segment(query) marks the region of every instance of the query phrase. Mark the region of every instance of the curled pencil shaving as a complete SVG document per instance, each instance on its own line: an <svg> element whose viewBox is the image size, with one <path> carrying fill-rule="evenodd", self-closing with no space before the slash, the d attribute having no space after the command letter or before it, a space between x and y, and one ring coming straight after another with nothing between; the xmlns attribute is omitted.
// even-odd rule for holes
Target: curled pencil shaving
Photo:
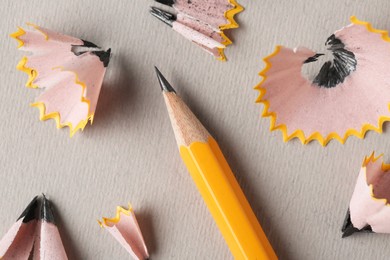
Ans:
<svg viewBox="0 0 390 260"><path fill-rule="evenodd" d="M116 216L113 218L105 218L104 217L102 221L98 221L101 227L106 228L111 235L129 252L133 259L140 260L149 259L149 254L136 218L132 208L129 203L129 209L125 209L122 207L118 206L116 212Z"/></svg>
<svg viewBox="0 0 390 260"><path fill-rule="evenodd" d="M342 228L343 237L349 236L356 232L390 233L390 206L389 202L390 196L390 176L389 172L390 168L390 164L384 164L382 155L375 157L373 152L370 156L364 159L351 200L349 207L349 209Z"/></svg>
<svg viewBox="0 0 390 260"><path fill-rule="evenodd" d="M152 8L151 13L158 18L172 27L186 38L192 41L217 58L217 59L225 61L226 59L224 52L225 47L233 42L225 35L225 30L239 27L238 23L235 21L234 16L239 12L243 11L243 7L234 0L219 0L215 1L195 0L190 2L181 0L171 1L173 0L155 0L158 2L172 7L178 12L176 16L170 13L154 7Z"/></svg>
<svg viewBox="0 0 390 260"><path fill-rule="evenodd" d="M57 128L61 128L65 126L69 127L71 136L79 129L83 130L89 120L92 124L103 79L110 57L110 49L104 51L93 43L57 33L47 29L31 24L27 24L29 31L18 26L18 31L12 34L11 37L18 40L18 49L32 53L21 59L16 68L28 74L28 78L26 86L30 88L42 88L43 92L41 94L32 105L40 110L40 120L46 120L51 118L55 120Z"/></svg>
<svg viewBox="0 0 390 260"><path fill-rule="evenodd" d="M9 259L51 259L66 260L68 259L57 227L54 220L54 216L48 199L43 195L42 201L40 204L41 199L37 196L32 200L15 223L12 226L0 241L0 259L8 260Z"/></svg>
<svg viewBox="0 0 390 260"><path fill-rule="evenodd" d="M254 88L261 93L256 102L264 104L262 117L270 117L270 131L281 130L285 142L297 137L304 145L316 139L324 147L332 138L344 143L351 134L363 139L366 132L370 130L382 133L383 123L390 120L389 106L390 96L390 84L385 75L389 75L388 68L390 61L390 39L386 31L374 29L370 24L359 20L355 17L351 17L352 24L334 33L327 41L328 50L332 52L333 60L325 62L315 79L311 82L303 76L301 70L304 64L317 61L321 55L303 47L292 50L281 46L277 46L275 52L263 59L267 67L258 74L264 79Z"/></svg>

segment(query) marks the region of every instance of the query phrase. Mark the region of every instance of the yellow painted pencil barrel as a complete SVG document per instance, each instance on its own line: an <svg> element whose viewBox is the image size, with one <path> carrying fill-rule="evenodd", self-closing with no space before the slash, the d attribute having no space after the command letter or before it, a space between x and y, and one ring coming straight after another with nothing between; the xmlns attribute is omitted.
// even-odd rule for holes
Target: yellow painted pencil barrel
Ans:
<svg viewBox="0 0 390 260"><path fill-rule="evenodd" d="M176 93L157 69L157 74L162 88L164 97L179 148L181 156L187 167L194 181L231 251L235 259L278 259L263 231L221 151L217 143Z"/></svg>
<svg viewBox="0 0 390 260"><path fill-rule="evenodd" d="M276 256L253 212L237 182L218 145L212 137L209 137L207 143L195 142L187 146L180 146L180 153L189 171L213 217L228 245L233 255L237 259L276 259Z"/></svg>

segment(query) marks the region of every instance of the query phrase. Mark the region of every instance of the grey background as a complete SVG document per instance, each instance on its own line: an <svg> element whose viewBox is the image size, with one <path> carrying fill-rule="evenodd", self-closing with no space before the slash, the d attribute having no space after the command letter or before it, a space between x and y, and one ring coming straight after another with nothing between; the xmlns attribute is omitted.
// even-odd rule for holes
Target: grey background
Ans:
<svg viewBox="0 0 390 260"><path fill-rule="evenodd" d="M252 88L261 80L257 73L265 66L261 58L273 52L276 43L291 47L302 45L321 51L328 36L349 22L350 14L371 22L377 28L390 29L390 1L343 1L335 0L313 1L261 1L239 0L246 10L236 17L241 27L228 33L235 42L225 50L229 61L225 63L219 62L148 14L149 5L156 5L151 1L132 0L110 1L106 0L70 1L22 1L2 0L0 12L1 47L0 128L0 180L1 186L0 235L4 234L34 195L45 192L54 203L62 237L70 259L128 259L130 255L95 221L103 216L114 216L116 206L132 203L151 255L151 259L231 259L231 255L180 158L153 67L157 65L218 141L274 248L281 259L387 259L390 252L390 236L379 234L359 234L342 240L340 230L363 157L373 151L384 152L390 143L389 125L385 124L385 134L369 132L363 141L352 136L344 146L333 140L325 149L315 141L304 147L297 139L283 144L280 131L269 133L269 119L260 119L261 105L253 103L258 95ZM53 120L42 122L38 120L38 109L28 107L40 91L24 88L27 76L14 68L23 54L16 49L16 42L7 36L25 22L31 22L53 30L85 39L113 50L113 56L106 75L94 123L70 139L68 129L56 130ZM384 156L389 161L389 153Z"/></svg>

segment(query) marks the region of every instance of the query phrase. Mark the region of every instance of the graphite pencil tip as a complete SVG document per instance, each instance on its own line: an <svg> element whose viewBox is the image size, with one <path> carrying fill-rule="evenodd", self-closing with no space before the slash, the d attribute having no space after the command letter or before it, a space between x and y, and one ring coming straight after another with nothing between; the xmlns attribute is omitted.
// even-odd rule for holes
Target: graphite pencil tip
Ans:
<svg viewBox="0 0 390 260"><path fill-rule="evenodd" d="M157 2L165 5L172 6L176 3L175 2L174 0L154 0Z"/></svg>
<svg viewBox="0 0 390 260"><path fill-rule="evenodd" d="M162 90L162 91L167 92L171 92L176 93L176 91L174 89L162 74L156 66L155 65L155 69L159 82L160 86Z"/></svg>
<svg viewBox="0 0 390 260"><path fill-rule="evenodd" d="M160 9L155 7L151 7L150 13L157 18L163 22L171 27L173 27L173 23L176 19L176 17L175 15Z"/></svg>
<svg viewBox="0 0 390 260"><path fill-rule="evenodd" d="M43 196L41 208L40 213L40 218L38 219L51 223L55 224L54 215L51 207L50 202L46 197L44 194L42 194Z"/></svg>
<svg viewBox="0 0 390 260"><path fill-rule="evenodd" d="M26 223L30 221L31 220L36 219L37 216L36 211L36 210L38 206L38 196L35 196L31 202L28 205L17 220L22 219L23 217L23 222Z"/></svg>

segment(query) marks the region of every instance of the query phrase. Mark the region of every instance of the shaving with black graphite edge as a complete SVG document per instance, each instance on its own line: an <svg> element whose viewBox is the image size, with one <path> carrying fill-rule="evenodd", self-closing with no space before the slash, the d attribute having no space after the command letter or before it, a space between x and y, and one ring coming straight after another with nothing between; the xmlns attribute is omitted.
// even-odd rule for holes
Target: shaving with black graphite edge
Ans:
<svg viewBox="0 0 390 260"><path fill-rule="evenodd" d="M354 191L351 198L348 209L342 228L342 237L345 238L357 232L372 233L390 233L390 173L390 164L386 164L383 159L383 153L376 158L374 152L370 156L366 156L363 160L357 179Z"/></svg>
<svg viewBox="0 0 390 260"><path fill-rule="evenodd" d="M324 147L332 138L344 143L349 136L353 135L359 138L364 138L366 132L372 130L382 134L383 128L383 123L390 120L389 102L390 98L389 68L390 60L390 38L385 30L376 29L368 23L351 16L352 23L334 32L327 40L325 45L327 49L325 53L328 57L304 47L290 48L278 45L273 53L264 58L265 68L258 74L264 79L255 87L260 93L257 102L262 104L262 117L271 117L271 131L281 130L284 142L297 137L304 145L316 139ZM311 78L310 74L316 76ZM323 64L322 60L327 60Z"/></svg>
<svg viewBox="0 0 390 260"><path fill-rule="evenodd" d="M24 219L22 220L25 224L26 223L32 220L37 218L37 215L35 209L38 208L38 196L35 196L31 202L30 202L26 208L22 213L17 220Z"/></svg>
<svg viewBox="0 0 390 260"><path fill-rule="evenodd" d="M313 83L321 87L329 88L336 87L337 84L344 82L345 78L349 76L351 72L356 71L357 62L354 53L350 51L345 48L345 44L333 34L326 41L325 45L328 46L327 50L331 51L333 55L333 61L326 61L321 68L317 76L314 78ZM325 54L317 54L307 59L304 63L308 63L318 61L318 57L319 57Z"/></svg>
<svg viewBox="0 0 390 260"><path fill-rule="evenodd" d="M371 233L373 232L371 226L369 225L367 225L361 229L359 229L353 226L352 222L351 221L350 210L349 208L345 217L343 225L341 230L343 234L342 233L342 238L348 237L349 236L356 232L362 232Z"/></svg>
<svg viewBox="0 0 390 260"><path fill-rule="evenodd" d="M103 79L111 56L111 49L105 50L92 42L57 33L43 27L31 24L26 24L29 26L25 29L18 27L18 31L9 35L18 42L18 48L29 53L23 57L17 66L18 69L26 73L29 77L26 84L27 87L36 89L38 88L43 90L31 106L39 108L39 116L40 120L54 119L56 124L57 128L69 127L71 137L79 130L83 130L89 121L92 125L100 91L103 83Z"/></svg>
<svg viewBox="0 0 390 260"><path fill-rule="evenodd" d="M45 259L68 260L59 232L54 219L54 216L50 201L43 194L42 198L35 196L18 219L4 236L0 240L0 259Z"/></svg>
<svg viewBox="0 0 390 260"><path fill-rule="evenodd" d="M234 0L220 0L216 1L202 0L157 0L155 1L175 10L175 12L171 13L156 7L151 7L150 13L159 20L168 25L174 30L190 41L196 44L219 60L225 61L224 49L233 42L225 35L224 30L237 28L238 24L234 19L235 14L240 12L244 9Z"/></svg>
<svg viewBox="0 0 390 260"><path fill-rule="evenodd" d="M176 16L173 14L165 11L161 9L155 7L151 7L150 13L157 18L166 24L171 27L173 26L173 22L176 20Z"/></svg>
<svg viewBox="0 0 390 260"><path fill-rule="evenodd" d="M328 46L328 50L332 52L333 56L333 61L326 61L322 66L316 77L314 78L313 83L321 87L330 88L336 87L340 83L344 82L345 78L349 76L352 72L356 70L357 62L355 58L355 54L345 48L345 44L333 34L327 39L325 45ZM313 62L318 60L317 58L324 54L317 54L312 57L308 58L305 63Z"/></svg>
<svg viewBox="0 0 390 260"><path fill-rule="evenodd" d="M106 51L102 50L102 48L91 42L85 40L81 40L83 41L83 45L72 45L71 50L76 56L78 56L85 53L90 52L94 54L99 57L100 61L103 63L104 67L107 67L109 63L111 56L111 48L107 49Z"/></svg>

